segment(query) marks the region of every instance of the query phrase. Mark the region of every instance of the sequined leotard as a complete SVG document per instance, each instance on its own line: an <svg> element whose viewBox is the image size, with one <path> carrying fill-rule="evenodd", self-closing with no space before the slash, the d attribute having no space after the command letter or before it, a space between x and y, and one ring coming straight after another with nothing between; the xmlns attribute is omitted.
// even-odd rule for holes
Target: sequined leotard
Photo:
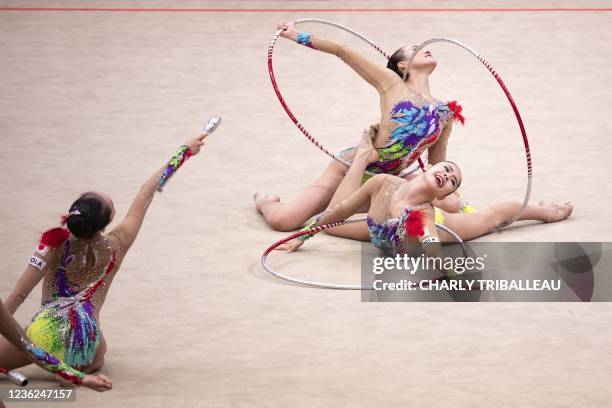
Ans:
<svg viewBox="0 0 612 408"><path fill-rule="evenodd" d="M379 159L367 167L368 171L377 174L390 174L397 175L412 163L429 147L437 141L447 121L454 116L447 103L438 102L429 103L419 106L407 99L396 104L391 111L391 121L396 123L397 127L391 132L389 144L377 149L379 154Z"/></svg>
<svg viewBox="0 0 612 408"><path fill-rule="evenodd" d="M376 148L379 154L378 160L368 165L367 169L370 173L398 175L409 166L428 148L437 142L445 125L454 115L448 104L439 101L432 103L426 103L420 106L407 99L400 102L393 107L391 114L391 121L396 123L397 127L390 133L390 141L383 147ZM348 159L349 153L353 151L355 147L350 147L339 153L341 157ZM363 183L372 175L366 174L363 179Z"/></svg>
<svg viewBox="0 0 612 408"><path fill-rule="evenodd" d="M373 199L367 218L367 224L372 244L384 252L393 253L403 253L421 249L419 237L411 236L406 230L406 223L413 212L417 212L433 208L431 203L425 203L420 205L404 208L398 217L391 217L390 210L391 201L395 193L398 189L405 181L394 177L385 183Z"/></svg>
<svg viewBox="0 0 612 408"><path fill-rule="evenodd" d="M308 35L308 41L300 43L321 51L335 55L348 65L370 84L376 88L380 96L381 117L379 123L379 133L386 142L383 146L376 146L379 152L379 160L369 165L367 170L376 174L384 173L396 175L409 166L428 148L436 143L443 130L451 119L463 121L461 114L461 107L453 101L448 103L427 101L422 96L411 91L403 80L393 71L369 60L350 48L346 46ZM345 156L351 148L341 152L341 156Z"/></svg>
<svg viewBox="0 0 612 408"><path fill-rule="evenodd" d="M428 202L421 204L402 208L397 217L391 217L391 210L392 200L399 188L409 182L401 178L389 175L385 176L379 175L379 179L370 180L370 192L368 192L368 184L359 188L346 199L323 212L311 223L302 230L310 230L320 225L331 224L348 219L354 215L363 212L366 199L369 207L367 218L367 224L372 244L387 253L402 253L411 254L419 251L424 248L420 240L432 237L435 233L434 213L432 204ZM317 231L312 234L306 234L299 238L302 242L313 236ZM371 193L372 188L377 190ZM379 182L383 183L376 187Z"/></svg>
<svg viewBox="0 0 612 408"><path fill-rule="evenodd" d="M0 334L18 349L28 355L30 359L44 369L78 385L82 384L85 375L81 372L75 370L64 362L51 355L45 350L33 345L30 340L26 337L19 324L10 313L0 299ZM0 367L0 371L4 370Z"/></svg>
<svg viewBox="0 0 612 408"><path fill-rule="evenodd" d="M55 357L74 367L86 367L92 364L101 339L101 331L98 323L100 310L108 289L124 253L117 237L109 234L90 240L82 240L71 237L44 256L47 267L43 282L43 295L42 306L27 329L27 334L34 344L47 350Z"/></svg>

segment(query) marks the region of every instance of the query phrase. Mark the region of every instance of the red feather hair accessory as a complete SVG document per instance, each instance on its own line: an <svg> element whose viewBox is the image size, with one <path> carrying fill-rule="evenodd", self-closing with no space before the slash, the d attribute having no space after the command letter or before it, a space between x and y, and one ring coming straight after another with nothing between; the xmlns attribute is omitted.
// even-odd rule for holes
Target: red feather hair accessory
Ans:
<svg viewBox="0 0 612 408"><path fill-rule="evenodd" d="M412 236L419 237L424 235L424 226L423 213L420 211L410 211L410 212L404 224L406 234Z"/></svg>
<svg viewBox="0 0 612 408"><path fill-rule="evenodd" d="M65 241L69 237L70 233L68 229L58 227L54 228L48 230L42 234L40 241L40 245L55 248Z"/></svg>
<svg viewBox="0 0 612 408"><path fill-rule="evenodd" d="M465 121L465 117L461 114L462 110L462 106L455 101L452 101L448 103L448 107L451 112L452 112L453 116L453 120L458 121L463 125L464 125Z"/></svg>

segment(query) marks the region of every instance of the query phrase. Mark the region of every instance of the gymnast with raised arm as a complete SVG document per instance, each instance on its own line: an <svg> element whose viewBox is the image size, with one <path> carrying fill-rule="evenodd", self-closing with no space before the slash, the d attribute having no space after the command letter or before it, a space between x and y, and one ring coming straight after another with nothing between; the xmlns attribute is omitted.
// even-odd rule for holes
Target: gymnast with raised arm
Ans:
<svg viewBox="0 0 612 408"><path fill-rule="evenodd" d="M100 314L109 288L125 256L136 239L156 190L161 191L171 177L188 158L199 153L207 135L206 131L200 135L185 142L165 165L153 174L142 186L133 201L124 219L108 233L103 232L115 217L115 209L112 201L105 193L89 192L83 194L70 206L69 211L63 218L63 227L50 229L44 233L24 272L5 301L9 313L13 314L39 282L43 282L41 308L34 316L26 331L27 336L34 346L45 350L56 359L64 361L68 366L90 374L103 366L107 345L100 326ZM20 350L21 345L0 337L0 367L11 370L30 364L32 359Z"/></svg>
<svg viewBox="0 0 612 408"><path fill-rule="evenodd" d="M437 231L435 223L451 228L464 242L492 232L515 216L521 207L521 202L497 202L476 213L450 213L435 207L432 203L442 201L460 186L462 179L461 171L455 163L448 161L441 161L409 180L391 175L376 175L362 185L361 181L365 170L369 164L377 160L378 153L372 144L372 127L366 129L358 145L353 163L337 189L328 209L309 227L343 221L356 214L367 212L367 222L342 225L324 231L331 235L363 241L368 241L385 252L400 253L412 252L414 245L421 245L428 256L439 256L440 243L453 242L454 238L445 231ZM554 222L563 220L570 216L573 209L571 202L560 205L528 205L518 220L536 220L546 222ZM290 251L296 251L310 235L305 235L278 247Z"/></svg>
<svg viewBox="0 0 612 408"><path fill-rule="evenodd" d="M434 164L446 160L446 145L451 132L453 120L464 121L460 106L454 102L445 103L433 97L430 92L429 77L438 63L430 52L425 50L418 51L409 68L407 64L411 53L416 47L405 46L399 49L391 56L386 67L371 61L349 47L296 31L291 24L283 24L278 26L283 29L282 36L313 49L334 55L339 58L376 89L379 96L381 115L379 131L373 134L373 143L378 153L377 158L366 165L370 173L398 175L416 161L423 152L427 151L429 163ZM308 219L326 209L348 169L342 164L333 160L319 178L289 202L281 202L279 197L256 194L254 198L256 207L273 229L283 231L293 230L302 226ZM354 157L355 149L347 149L341 153L348 161ZM403 81L403 75L406 68L408 72L407 80Z"/></svg>

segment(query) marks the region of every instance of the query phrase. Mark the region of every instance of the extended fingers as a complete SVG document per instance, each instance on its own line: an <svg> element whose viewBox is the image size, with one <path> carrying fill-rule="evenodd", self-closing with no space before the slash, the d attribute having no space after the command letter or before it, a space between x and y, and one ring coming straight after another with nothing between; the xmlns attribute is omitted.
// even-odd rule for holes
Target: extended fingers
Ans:
<svg viewBox="0 0 612 408"><path fill-rule="evenodd" d="M112 388L112 381L110 378L103 374L99 374L98 378L102 383L103 384L109 388Z"/></svg>
<svg viewBox="0 0 612 408"><path fill-rule="evenodd" d="M105 381L110 383L111 381L111 379L105 375L103 374L99 374L99 378Z"/></svg>

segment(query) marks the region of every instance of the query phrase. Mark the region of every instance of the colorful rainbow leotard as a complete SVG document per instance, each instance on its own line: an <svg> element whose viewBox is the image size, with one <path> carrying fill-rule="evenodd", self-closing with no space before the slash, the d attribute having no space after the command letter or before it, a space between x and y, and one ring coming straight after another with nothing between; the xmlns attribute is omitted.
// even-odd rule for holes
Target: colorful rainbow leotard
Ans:
<svg viewBox="0 0 612 408"><path fill-rule="evenodd" d="M27 329L27 335L35 345L46 350L54 357L73 367L85 367L92 364L100 341L101 335L95 313L95 305L92 299L98 289L105 283L105 279L113 270L116 263L115 251L103 257L110 260L105 266L101 265L103 271L100 275L97 268L93 268L97 278L77 283L70 280L68 271L72 270L74 276L84 278L88 276L76 264L86 264L86 253L82 260L76 257L72 250L73 242L68 238L63 244L63 251L56 269L46 284L50 292L50 296L33 318Z"/></svg>
<svg viewBox="0 0 612 408"><path fill-rule="evenodd" d="M367 216L367 226L369 231L371 244L386 253L405 253L421 248L420 239L424 234L426 228L424 221L424 211L433 208L430 202L404 208L398 217L392 217L390 211L391 200L401 185L405 185L405 181L399 178L391 176L385 182L374 198Z"/></svg>
<svg viewBox="0 0 612 408"><path fill-rule="evenodd" d="M369 165L367 169L370 173L378 174L382 173L396 175L409 166L430 146L436 143L449 119L459 120L462 124L465 120L461 113L462 107L455 101L445 103L438 101L432 102L427 100L404 81L402 77L392 70L376 62L370 60L359 52L347 46L302 32L297 34L296 42L310 48L334 55L350 67L362 78L376 89L379 94L381 114L378 131L387 139L387 144L379 149L379 161ZM339 154L343 157L348 149Z"/></svg>
<svg viewBox="0 0 612 408"><path fill-rule="evenodd" d="M390 115L390 122L395 123L395 128L390 132L389 141L384 147L377 148L379 156L378 160L368 165L367 171L374 174L387 174L398 175L418 159L424 151L437 142L447 121L453 119L462 121L464 117L460 115L461 107L455 102L444 103L439 101L418 106L407 99L396 104L392 109ZM345 159L348 159L347 154L356 148L349 147L338 154ZM362 183L368 180L372 175L365 173Z"/></svg>
<svg viewBox="0 0 612 408"><path fill-rule="evenodd" d="M379 154L379 159L367 167L368 171L377 174L398 174L417 159L427 148L435 143L441 134L444 124L453 116L453 112L448 105L441 102L427 103L421 106L417 106L410 101L406 100L395 105L391 112L391 120L398 125L391 133L389 142L386 146L377 149Z"/></svg>
<svg viewBox="0 0 612 408"><path fill-rule="evenodd" d="M420 212L421 206L413 208L405 208L399 218L388 218L382 221L376 221L369 214L367 220L367 224L370 235L370 240L373 245L384 252L398 253L399 252L405 252L408 246L415 245L420 241L408 242L406 236L411 235L407 230L407 225L413 216ZM423 223L419 215L417 223Z"/></svg>

